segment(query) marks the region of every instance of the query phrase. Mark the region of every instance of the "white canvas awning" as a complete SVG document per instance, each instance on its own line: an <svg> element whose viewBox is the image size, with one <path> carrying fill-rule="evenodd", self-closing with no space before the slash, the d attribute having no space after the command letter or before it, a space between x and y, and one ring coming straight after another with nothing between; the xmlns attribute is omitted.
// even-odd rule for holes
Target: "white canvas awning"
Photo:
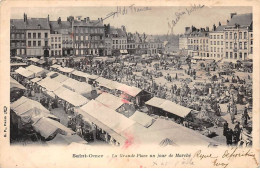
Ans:
<svg viewBox="0 0 260 171"><path fill-rule="evenodd" d="M166 100L168 101L166 101L162 104L160 106L163 110L168 112L174 114L183 118L187 116L191 111L191 109L177 104L173 102Z"/></svg>
<svg viewBox="0 0 260 171"><path fill-rule="evenodd" d="M113 81L102 77L100 77L96 79L96 83L97 81L100 87L101 86L109 89L112 90L115 88L111 86L110 87L110 83Z"/></svg>
<svg viewBox="0 0 260 171"><path fill-rule="evenodd" d="M62 74L59 74L59 75L53 78L52 79L60 83L61 83L67 80L68 79L70 78Z"/></svg>
<svg viewBox="0 0 260 171"><path fill-rule="evenodd" d="M55 69L61 67L60 65L55 64L51 66L50 67Z"/></svg>
<svg viewBox="0 0 260 171"><path fill-rule="evenodd" d="M155 120L151 117L145 113L137 111L130 117L128 117L138 123L147 128L152 125Z"/></svg>
<svg viewBox="0 0 260 171"><path fill-rule="evenodd" d="M38 120L38 118L44 117L48 117L55 118L55 116L51 114L50 113L47 109L38 102L30 99L26 97L22 96L21 98L11 104L11 108L16 114L16 115L20 117L22 122L25 123L29 123L29 122Z"/></svg>
<svg viewBox="0 0 260 171"><path fill-rule="evenodd" d="M115 110L122 106L124 103L124 101L120 98L108 93L102 93L102 94L98 96L95 100L101 103L107 107L109 107L111 109Z"/></svg>
<svg viewBox="0 0 260 171"><path fill-rule="evenodd" d="M54 139L50 141L46 141L48 145L70 145L72 143L87 144L87 141L86 141L79 136L77 135L67 135L57 134Z"/></svg>
<svg viewBox="0 0 260 171"><path fill-rule="evenodd" d="M105 106L101 103L94 100L91 100L89 103L81 107L79 111L83 116L84 117L86 117L94 123L103 129L107 132L114 138L121 143L125 141L123 140L129 138L125 135L121 133L126 129L135 123L133 120L129 119L123 115Z"/></svg>
<svg viewBox="0 0 260 171"><path fill-rule="evenodd" d="M29 65L31 66L26 67L27 70L32 71L35 75L36 76L40 76L42 73L47 72L45 69L34 65Z"/></svg>
<svg viewBox="0 0 260 171"><path fill-rule="evenodd" d="M66 88L62 87L61 87L55 91L54 92L55 95L71 104L75 106L76 107L81 106L89 102L89 100L83 96Z"/></svg>
<svg viewBox="0 0 260 171"><path fill-rule="evenodd" d="M144 103L147 105L159 108L161 108L161 104L162 104L167 100L156 97L153 97L153 98L146 102Z"/></svg>
<svg viewBox="0 0 260 171"><path fill-rule="evenodd" d="M17 89L26 90L26 88L14 79L11 77L10 78L10 88L13 89Z"/></svg>
<svg viewBox="0 0 260 171"><path fill-rule="evenodd" d="M33 72L21 67L20 67L16 70L15 71L15 72L27 78L34 78L35 76L35 74Z"/></svg>
<svg viewBox="0 0 260 171"><path fill-rule="evenodd" d="M59 67L58 70L62 71L60 72L70 73L74 71L74 69L73 68L63 67Z"/></svg>
<svg viewBox="0 0 260 171"><path fill-rule="evenodd" d="M121 91L124 92L124 93L129 95L133 97L136 97L142 90L136 87L129 86L125 84L118 84L116 88L116 89Z"/></svg>
<svg viewBox="0 0 260 171"><path fill-rule="evenodd" d="M40 133L42 137L46 138L46 139L52 135L59 133L65 135L71 135L75 134L75 132L63 125L57 121L55 121L51 119L43 117L33 124L33 128L34 128L36 132Z"/></svg>
<svg viewBox="0 0 260 171"><path fill-rule="evenodd" d="M37 84L43 87L48 91L51 91L52 92L58 89L58 88L62 86L62 84L48 77L45 77L47 78L40 80L42 81L37 82Z"/></svg>
<svg viewBox="0 0 260 171"><path fill-rule="evenodd" d="M37 62L41 59L35 58L29 58L31 59L27 59L33 62Z"/></svg>
<svg viewBox="0 0 260 171"><path fill-rule="evenodd" d="M33 80L29 80L34 83L38 82L38 81L42 80L42 78L36 77L36 78L31 79Z"/></svg>

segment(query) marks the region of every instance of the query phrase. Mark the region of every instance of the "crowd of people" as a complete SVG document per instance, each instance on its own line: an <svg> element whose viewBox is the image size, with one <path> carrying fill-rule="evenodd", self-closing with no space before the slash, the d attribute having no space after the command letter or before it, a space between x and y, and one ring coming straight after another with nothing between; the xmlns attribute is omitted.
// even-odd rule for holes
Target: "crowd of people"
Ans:
<svg viewBox="0 0 260 171"><path fill-rule="evenodd" d="M235 120L241 120L244 126L245 126L249 117L246 111L248 111L251 102L252 94L252 89L247 88L247 81L234 74L239 69L238 65L230 69L234 72L223 77L224 76L218 72L222 71L221 64L215 61L208 63L206 62L202 64L193 64L188 60L178 60L170 59L172 60L163 59L158 61L153 66L151 62L143 63L133 60L129 61L125 60L105 61L106 60L89 60L85 58L76 62L72 60L62 61L61 66L71 67L87 73L96 75L142 89L150 92L153 96L169 100L181 105L203 113L208 114L206 113L213 112L217 116L222 116L220 115L226 111L221 110L220 103L227 103L227 112L230 116L232 124L235 124ZM241 118L237 118L238 111L237 106L238 104L246 106ZM161 70L162 75L166 81L165 85L155 80ZM168 66L172 66L170 70L183 70L184 78L178 73L170 74ZM196 84L196 82L200 80L201 77L206 77L207 80L201 84ZM205 72L205 76L200 76L198 71ZM212 122L219 122L219 119L216 120L209 118ZM247 80L251 80L250 74L248 76ZM187 69L183 69L183 68L186 64ZM233 137L237 137L235 133Z"/></svg>
<svg viewBox="0 0 260 171"><path fill-rule="evenodd" d="M230 135L232 138L232 144L236 144L241 134L236 130L249 129L248 123L249 117L248 112L252 98L252 89L248 88L248 82L233 73L223 78L223 74L219 74L219 71L222 71L221 64L215 61L192 64L190 60L171 59L169 60L164 58L150 62L143 62L133 59L129 60L125 59L123 60L118 58L114 60L99 60L84 58L76 61L71 58L58 62L61 66L68 67L90 74L101 76L108 79L126 84L130 86L135 86L150 93L153 97L157 97L169 100L181 105L192 109L201 113L199 116L204 116L199 119L204 119L214 123L213 124L219 126L219 118L224 112L230 115L231 124L238 123L241 119L243 128L233 130L224 124L223 128L224 132L223 134L227 140L227 144L230 145ZM27 89L28 96L29 96L40 91L37 87L23 80L17 80L23 83ZM57 107L57 103L47 97L40 98L40 102L49 109ZM241 118L237 118L238 112L237 104L246 106L242 114ZM67 113L72 112L70 107L66 102L61 104L66 112ZM227 112L223 111L219 105L226 102ZM49 70L52 64L53 66L53 61L50 60L44 67ZM160 76L165 80L165 84L157 80ZM238 65L234 68L230 69L235 72L239 70ZM209 113L213 113L216 118L210 118ZM248 74L248 80L251 80L250 74ZM182 71L182 73L176 72L174 71ZM73 124L73 119L69 121Z"/></svg>

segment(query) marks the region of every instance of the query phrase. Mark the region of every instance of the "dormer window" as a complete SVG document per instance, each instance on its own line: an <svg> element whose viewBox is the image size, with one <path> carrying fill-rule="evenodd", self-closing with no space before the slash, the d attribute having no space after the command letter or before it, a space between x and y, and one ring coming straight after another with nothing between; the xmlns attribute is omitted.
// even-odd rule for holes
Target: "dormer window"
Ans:
<svg viewBox="0 0 260 171"><path fill-rule="evenodd" d="M38 29L41 29L41 26L42 25L38 24Z"/></svg>

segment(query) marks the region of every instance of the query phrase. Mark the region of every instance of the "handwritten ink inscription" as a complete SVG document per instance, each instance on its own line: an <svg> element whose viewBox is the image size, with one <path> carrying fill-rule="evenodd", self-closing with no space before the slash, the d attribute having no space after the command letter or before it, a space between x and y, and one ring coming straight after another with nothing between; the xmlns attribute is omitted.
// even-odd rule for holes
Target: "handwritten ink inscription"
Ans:
<svg viewBox="0 0 260 171"><path fill-rule="evenodd" d="M258 164L258 162L255 155L251 150L252 149L246 149L248 150L237 148L239 147L235 147L228 150L225 150L222 154L218 155L215 155L211 153L206 153L201 150L198 150L193 156L194 159L205 160L211 160L213 166L217 167L221 167L225 168L228 166L229 166L231 160L234 160L240 158L245 157L248 159L253 159L253 160L257 166Z"/></svg>
<svg viewBox="0 0 260 171"><path fill-rule="evenodd" d="M169 21L168 22L168 34L171 30L171 33L173 33L173 29L180 20L184 15L190 15L194 12L206 6L202 5L198 4L200 5L194 5L189 8L186 8L185 10L177 12L175 12L174 17L175 18Z"/></svg>
<svg viewBox="0 0 260 171"><path fill-rule="evenodd" d="M131 14L138 13L151 10L153 9L150 7L138 7L134 5L136 4L133 4L129 6L118 6L115 11L111 12L108 14L106 16L103 20L103 21L111 17L114 19L115 17L119 17L121 15L126 15Z"/></svg>

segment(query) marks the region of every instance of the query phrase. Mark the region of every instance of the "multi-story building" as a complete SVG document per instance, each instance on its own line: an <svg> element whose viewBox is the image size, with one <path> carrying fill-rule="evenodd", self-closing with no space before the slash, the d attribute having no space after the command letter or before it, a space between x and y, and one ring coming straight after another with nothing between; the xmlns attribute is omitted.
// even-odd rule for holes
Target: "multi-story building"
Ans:
<svg viewBox="0 0 260 171"><path fill-rule="evenodd" d="M97 20L92 20L88 17L81 21L81 17L77 17L77 19L73 21L73 42L74 55L78 56L91 55L96 55L103 56L105 47L104 44L105 35L103 22L102 18Z"/></svg>
<svg viewBox="0 0 260 171"><path fill-rule="evenodd" d="M250 54L252 59L253 49L253 32L251 29L249 32L249 56L250 58Z"/></svg>
<svg viewBox="0 0 260 171"><path fill-rule="evenodd" d="M251 50L253 43L253 38L252 29L253 31L252 22L252 13L246 14L241 14L237 15L236 13L231 13L231 19L227 24L227 25L224 30L225 50L225 60L234 61L240 60L244 60L248 59L249 54L252 54Z"/></svg>
<svg viewBox="0 0 260 171"><path fill-rule="evenodd" d="M159 40L161 39L157 38L156 38L152 36L148 36L147 41L148 45L147 54L153 55L155 54L162 53L164 50L163 42Z"/></svg>
<svg viewBox="0 0 260 171"><path fill-rule="evenodd" d="M10 22L10 55L13 56L26 56L26 20L27 16L28 15L24 14L24 19L11 19Z"/></svg>
<svg viewBox="0 0 260 171"><path fill-rule="evenodd" d="M128 34L127 32L127 49L128 53L132 55L135 54L136 54L136 43L135 38L133 34L129 32Z"/></svg>
<svg viewBox="0 0 260 171"><path fill-rule="evenodd" d="M54 32L53 34L50 34L51 44L51 56L54 57L61 57L62 55L62 34L58 34L58 32Z"/></svg>
<svg viewBox="0 0 260 171"><path fill-rule="evenodd" d="M61 21L61 20L60 16L57 21L50 21L51 33L53 38L51 38L51 55L54 56L69 56L73 55L73 41L72 36L73 38L72 31L72 21L73 21L70 16L69 18L68 16L67 21Z"/></svg>
<svg viewBox="0 0 260 171"><path fill-rule="evenodd" d="M191 32L195 30L191 30L196 28L192 26L193 27L185 27L185 33L180 35L179 38L179 49L182 50L187 50L188 48L188 37Z"/></svg>
<svg viewBox="0 0 260 171"><path fill-rule="evenodd" d="M25 19L26 31L26 55L29 57L39 57L43 56L45 57L49 57L50 43L49 38L50 40L50 34L49 15L48 18L33 18L27 19L27 15Z"/></svg>
<svg viewBox="0 0 260 171"><path fill-rule="evenodd" d="M118 28L110 27L109 23L108 25L105 25L105 33L106 41L105 39L106 45L107 46L105 46L107 50L105 50L109 53L111 47L111 54L115 56L118 56L122 54L126 54L128 53L127 48L127 35L126 30L124 26L121 26L121 28Z"/></svg>
<svg viewBox="0 0 260 171"><path fill-rule="evenodd" d="M193 57L198 57L196 56L203 57L209 57L209 49L208 44L209 40L209 31L208 26L205 30L204 28L196 29L196 28L192 26L191 29L191 33L186 35L188 39L188 55L192 56Z"/></svg>
<svg viewBox="0 0 260 171"><path fill-rule="evenodd" d="M199 51L198 53L200 57L209 57L209 49L208 45L209 39L209 30L207 27L206 31L204 28L201 28L199 32L200 32L199 37L198 35L199 45Z"/></svg>
<svg viewBox="0 0 260 171"><path fill-rule="evenodd" d="M224 40L224 30L225 26L222 26L220 22L218 27L217 28L214 24L212 30L209 34L209 45L210 53L210 57L217 59L222 59L224 56L224 47L225 49Z"/></svg>
<svg viewBox="0 0 260 171"><path fill-rule="evenodd" d="M111 56L112 55L112 51L113 45L112 47L113 42L111 37L106 37L105 40L105 50L104 55L107 56Z"/></svg>

